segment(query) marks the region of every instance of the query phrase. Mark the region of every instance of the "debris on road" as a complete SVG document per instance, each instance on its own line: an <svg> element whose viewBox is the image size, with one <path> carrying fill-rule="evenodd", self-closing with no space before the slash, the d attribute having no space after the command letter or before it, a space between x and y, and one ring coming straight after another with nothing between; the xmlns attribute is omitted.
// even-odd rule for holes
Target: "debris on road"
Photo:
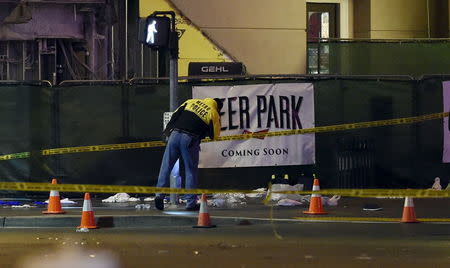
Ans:
<svg viewBox="0 0 450 268"><path fill-rule="evenodd" d="M442 190L442 187L440 183L440 178L438 177L436 177L433 184L431 188L433 190Z"/></svg>
<svg viewBox="0 0 450 268"><path fill-rule="evenodd" d="M363 210L366 211L377 211L382 210L382 206L381 208L378 204L374 204L370 203L371 204L366 204L363 206Z"/></svg>
<svg viewBox="0 0 450 268"><path fill-rule="evenodd" d="M305 204L302 202L290 199L282 199L277 202L278 207L279 206L299 206Z"/></svg>
<svg viewBox="0 0 450 268"><path fill-rule="evenodd" d="M330 206L337 206L338 204L339 199L340 201L341 196L339 195L335 195L330 198L328 197L322 197L322 201L323 205Z"/></svg>
<svg viewBox="0 0 450 268"><path fill-rule="evenodd" d="M134 207L137 209L150 209L151 207L151 205L149 204L138 204Z"/></svg>
<svg viewBox="0 0 450 268"><path fill-rule="evenodd" d="M71 200L68 198L63 198L65 199L61 199L60 202L62 204L76 204L76 202ZM48 204L49 200L46 200L45 203Z"/></svg>
<svg viewBox="0 0 450 268"><path fill-rule="evenodd" d="M209 206L218 207L225 208L223 207L231 208L238 207L236 206L246 205L246 198L245 194L239 193L221 193L217 194L214 194L211 199L208 200L208 204Z"/></svg>
<svg viewBox="0 0 450 268"><path fill-rule="evenodd" d="M290 184L274 184L273 183L271 191L272 189L271 201L276 201L276 202L282 199L289 199L297 201L301 201L306 197L298 194L285 194L277 193L275 192L288 191L303 191L303 189L304 185L302 184L288 185Z"/></svg>
<svg viewBox="0 0 450 268"><path fill-rule="evenodd" d="M153 197L148 197L144 199L144 202L150 202L154 201L155 197L156 196L151 196Z"/></svg>
<svg viewBox="0 0 450 268"><path fill-rule="evenodd" d="M36 206L32 206L27 204L22 204L24 205L12 205L11 208L31 208Z"/></svg>
<svg viewBox="0 0 450 268"><path fill-rule="evenodd" d="M261 198L265 197L267 189L268 188L259 188L255 190L252 191L256 192L258 193L252 193L246 194L246 197L253 198Z"/></svg>
<svg viewBox="0 0 450 268"><path fill-rule="evenodd" d="M102 202L109 203L130 202L136 202L141 200L138 198L131 197L126 193L118 193L113 196L108 197L107 199L103 199Z"/></svg>

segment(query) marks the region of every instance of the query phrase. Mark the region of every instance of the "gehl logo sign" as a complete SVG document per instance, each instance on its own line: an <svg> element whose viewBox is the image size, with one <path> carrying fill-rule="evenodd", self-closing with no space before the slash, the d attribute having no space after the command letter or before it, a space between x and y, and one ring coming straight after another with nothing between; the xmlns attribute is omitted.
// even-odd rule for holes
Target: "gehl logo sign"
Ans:
<svg viewBox="0 0 450 268"><path fill-rule="evenodd" d="M188 76L209 75L209 76L216 75L244 75L244 68L242 63L238 62L190 62L188 68Z"/></svg>

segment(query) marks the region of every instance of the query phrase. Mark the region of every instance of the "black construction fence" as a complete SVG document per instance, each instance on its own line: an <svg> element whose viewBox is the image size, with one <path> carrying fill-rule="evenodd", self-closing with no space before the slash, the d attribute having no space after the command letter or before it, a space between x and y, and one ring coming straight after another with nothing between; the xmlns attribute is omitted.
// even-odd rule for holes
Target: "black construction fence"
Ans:
<svg viewBox="0 0 450 268"><path fill-rule="evenodd" d="M136 79L128 82L113 81L83 82L67 81L55 87L42 82L6 82L0 84L0 155L22 152L32 152L29 158L0 161L0 180L10 182L48 182L55 176L61 183L80 184L132 185L155 186L163 153L164 147L42 156L41 149L162 140L163 113L169 110L169 81L165 79ZM441 183L446 186L450 178L450 164L442 163L443 139L443 119L410 124L348 130L335 132L316 133L316 165L201 169L199 175L200 188L229 189L253 189L267 186L273 174L280 176L289 175L291 182L305 183L305 189L310 189L313 173L320 177L322 188L430 188L436 176L441 178ZM430 75L415 79L405 76L259 76L222 79L188 79L179 83L179 103L191 97L193 85L237 85L273 83L314 83L315 125L322 126L406 117L443 112L442 81L450 80L450 76ZM14 192L4 192L8 194L18 194Z"/></svg>

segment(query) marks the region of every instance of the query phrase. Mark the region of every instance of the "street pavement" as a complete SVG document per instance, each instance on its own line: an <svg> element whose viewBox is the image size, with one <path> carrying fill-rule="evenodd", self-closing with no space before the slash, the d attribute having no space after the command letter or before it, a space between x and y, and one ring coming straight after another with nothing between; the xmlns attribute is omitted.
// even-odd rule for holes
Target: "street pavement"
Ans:
<svg viewBox="0 0 450 268"><path fill-rule="evenodd" d="M325 211L329 214L316 216L303 215L303 211L308 210L308 204L290 207L277 206L275 202L264 205L262 198L247 198L245 204L236 204L231 207L220 207L208 206L208 210L212 223L216 225L241 225L264 224L273 222L284 223L313 222L318 221L332 222L336 221L341 222L399 222L402 216L404 198L364 198L342 197L336 206L324 206ZM197 224L198 212L186 211L181 203L176 207L168 207L163 211L159 211L154 208L153 202L147 202L103 203L100 198L94 196L92 200L92 207L98 228L129 227L193 226ZM77 227L80 223L84 199L69 199L77 202L73 204L61 204L65 214L51 215L42 214L42 211L46 210L46 206L32 204L38 200L17 198L15 199L0 199L6 202L11 201L19 201L23 204L31 204L31 208L14 208L9 205L3 205L0 209L0 227L6 228L11 227ZM428 198L414 199L415 210L418 220L427 223L450 224L450 198ZM138 204L150 204L150 209L136 209ZM364 207L379 207L381 210L373 211L363 210Z"/></svg>
<svg viewBox="0 0 450 268"><path fill-rule="evenodd" d="M446 224L414 224L312 223L302 222L298 223L239 225L220 225L216 228L204 229L177 226L152 228L102 228L85 232L76 232L75 228L0 228L0 243L2 250L0 257L0 267L28 268L81 267L135 268L139 267L216 267L259 267L309 267L313 268L346 267L393 267L397 268L450 267L450 254L448 248L450 244L450 230ZM16 265L22 260L26 260L27 265ZM110 260L116 260L117 266L111 264Z"/></svg>

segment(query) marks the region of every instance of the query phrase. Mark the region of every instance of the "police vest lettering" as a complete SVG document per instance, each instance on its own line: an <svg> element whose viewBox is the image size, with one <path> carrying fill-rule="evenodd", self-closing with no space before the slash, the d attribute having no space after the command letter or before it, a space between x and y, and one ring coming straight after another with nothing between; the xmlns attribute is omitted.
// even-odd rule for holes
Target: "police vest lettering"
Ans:
<svg viewBox="0 0 450 268"><path fill-rule="evenodd" d="M193 112L198 116L203 119L205 119L208 113L211 109L211 107L200 101L196 101L195 103L190 103L188 107L186 107L186 110Z"/></svg>

